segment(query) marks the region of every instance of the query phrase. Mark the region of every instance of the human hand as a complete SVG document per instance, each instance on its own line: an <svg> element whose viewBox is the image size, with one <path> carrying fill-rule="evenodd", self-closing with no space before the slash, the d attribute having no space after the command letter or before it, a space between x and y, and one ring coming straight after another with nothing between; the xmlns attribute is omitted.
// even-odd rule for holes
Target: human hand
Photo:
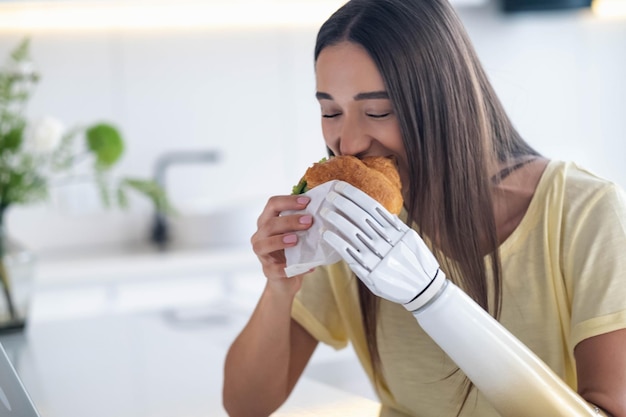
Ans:
<svg viewBox="0 0 626 417"><path fill-rule="evenodd" d="M275 196L270 198L257 222L257 230L253 235L251 239L253 250L262 265L263 273L271 283L282 283L298 290L301 279L287 279L284 269L286 264L284 249L297 245L298 238L295 232L309 229L313 222L312 216L305 214L298 214L280 215L285 211L296 211L303 210L310 201L309 197L298 195L291 195L287 196Z"/></svg>
<svg viewBox="0 0 626 417"><path fill-rule="evenodd" d="M391 214L376 201L360 190L344 182L339 182L326 197L335 210L327 209L321 213L323 219L335 227L338 232L325 231L322 238L336 250L354 272L374 294L394 302L402 304L410 311L416 310L431 297L422 297L417 295L428 295L429 289L437 290L441 285L429 285L434 281L445 281L445 276L439 269L439 264L434 256L417 233L406 225L396 216Z"/></svg>

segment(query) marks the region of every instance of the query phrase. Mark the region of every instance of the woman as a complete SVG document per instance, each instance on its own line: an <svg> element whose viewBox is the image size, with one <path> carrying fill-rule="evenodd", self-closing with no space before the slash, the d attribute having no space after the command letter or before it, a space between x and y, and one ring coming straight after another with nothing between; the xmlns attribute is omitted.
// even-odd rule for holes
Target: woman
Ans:
<svg viewBox="0 0 626 417"><path fill-rule="evenodd" d="M323 135L328 148L334 155L395 156L402 180L406 211L403 219L432 243L431 249L445 274L538 355L575 390L607 416L626 417L626 247L626 204L622 190L568 162L550 161L531 148L514 129L488 81L459 20L446 0L352 0L336 12L320 29L315 50L317 97L321 106ZM343 262L304 275L286 279L284 249L298 244L295 232L309 229L313 220L309 215L279 216L285 210L302 210L309 202L305 196L272 196L258 221L258 229L251 240L268 282L250 321L230 348L225 367L224 403L231 416L268 415L286 400L320 340L338 348L352 343L381 400L384 416L499 416L402 306L372 295Z"/></svg>

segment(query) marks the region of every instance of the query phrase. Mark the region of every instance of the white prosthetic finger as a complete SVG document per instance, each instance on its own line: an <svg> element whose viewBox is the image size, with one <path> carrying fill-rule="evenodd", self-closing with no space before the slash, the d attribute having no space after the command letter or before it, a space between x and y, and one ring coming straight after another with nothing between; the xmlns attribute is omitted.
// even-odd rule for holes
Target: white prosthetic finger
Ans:
<svg viewBox="0 0 626 417"><path fill-rule="evenodd" d="M384 226L389 223L386 217L382 216L377 208L381 209L383 212L386 211L376 200L361 190L346 182L339 181L333 186L333 190L342 195L350 200L364 211L371 215L377 222Z"/></svg>
<svg viewBox="0 0 626 417"><path fill-rule="evenodd" d="M351 269L368 287L372 287L373 283L369 278L371 270L362 260L358 251L347 242L334 232L328 230L323 233L322 237L326 243L327 243L341 256Z"/></svg>
<svg viewBox="0 0 626 417"><path fill-rule="evenodd" d="M384 257L392 248L390 238L386 235L383 227L366 212L349 199L337 193L331 192L329 194L328 200L353 225L361 231L357 236L366 247L380 258Z"/></svg>
<svg viewBox="0 0 626 417"><path fill-rule="evenodd" d="M398 217L390 213L379 203L374 199L359 189L346 182L338 181L333 188L337 193L332 192L327 196L327 200L333 199L338 194L347 199L360 208L369 215L368 226L389 243L393 245L400 240L408 228Z"/></svg>
<svg viewBox="0 0 626 417"><path fill-rule="evenodd" d="M334 211L324 208L320 212L323 219L329 224L333 226L341 234L343 239L350 245L355 252L354 256L357 256L365 267L371 269L380 262L381 256L376 251L372 249L371 244L368 244L368 238L366 234L345 217ZM390 250L386 248L386 253Z"/></svg>

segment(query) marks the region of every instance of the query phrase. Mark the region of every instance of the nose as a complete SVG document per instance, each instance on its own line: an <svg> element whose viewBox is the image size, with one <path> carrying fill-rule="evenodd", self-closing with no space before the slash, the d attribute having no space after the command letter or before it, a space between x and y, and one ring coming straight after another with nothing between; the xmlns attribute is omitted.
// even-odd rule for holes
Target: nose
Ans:
<svg viewBox="0 0 626 417"><path fill-rule="evenodd" d="M359 121L357 117L347 115L343 118L341 127L339 131L339 136L338 140L340 153L343 155L357 155L365 153L369 148L371 143L371 139Z"/></svg>

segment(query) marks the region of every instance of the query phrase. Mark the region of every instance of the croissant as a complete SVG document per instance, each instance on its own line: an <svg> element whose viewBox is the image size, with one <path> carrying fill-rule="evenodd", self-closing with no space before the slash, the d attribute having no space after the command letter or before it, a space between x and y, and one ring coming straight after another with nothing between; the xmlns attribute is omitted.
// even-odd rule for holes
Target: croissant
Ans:
<svg viewBox="0 0 626 417"><path fill-rule="evenodd" d="M401 192L401 181L395 162L392 158L377 156L370 156L359 159L353 156L345 155L322 160L308 168L299 184L293 188L293 194L300 194L321 184L333 180L339 180L344 181L358 188L376 200L391 213L399 214L403 205L403 198Z"/></svg>

